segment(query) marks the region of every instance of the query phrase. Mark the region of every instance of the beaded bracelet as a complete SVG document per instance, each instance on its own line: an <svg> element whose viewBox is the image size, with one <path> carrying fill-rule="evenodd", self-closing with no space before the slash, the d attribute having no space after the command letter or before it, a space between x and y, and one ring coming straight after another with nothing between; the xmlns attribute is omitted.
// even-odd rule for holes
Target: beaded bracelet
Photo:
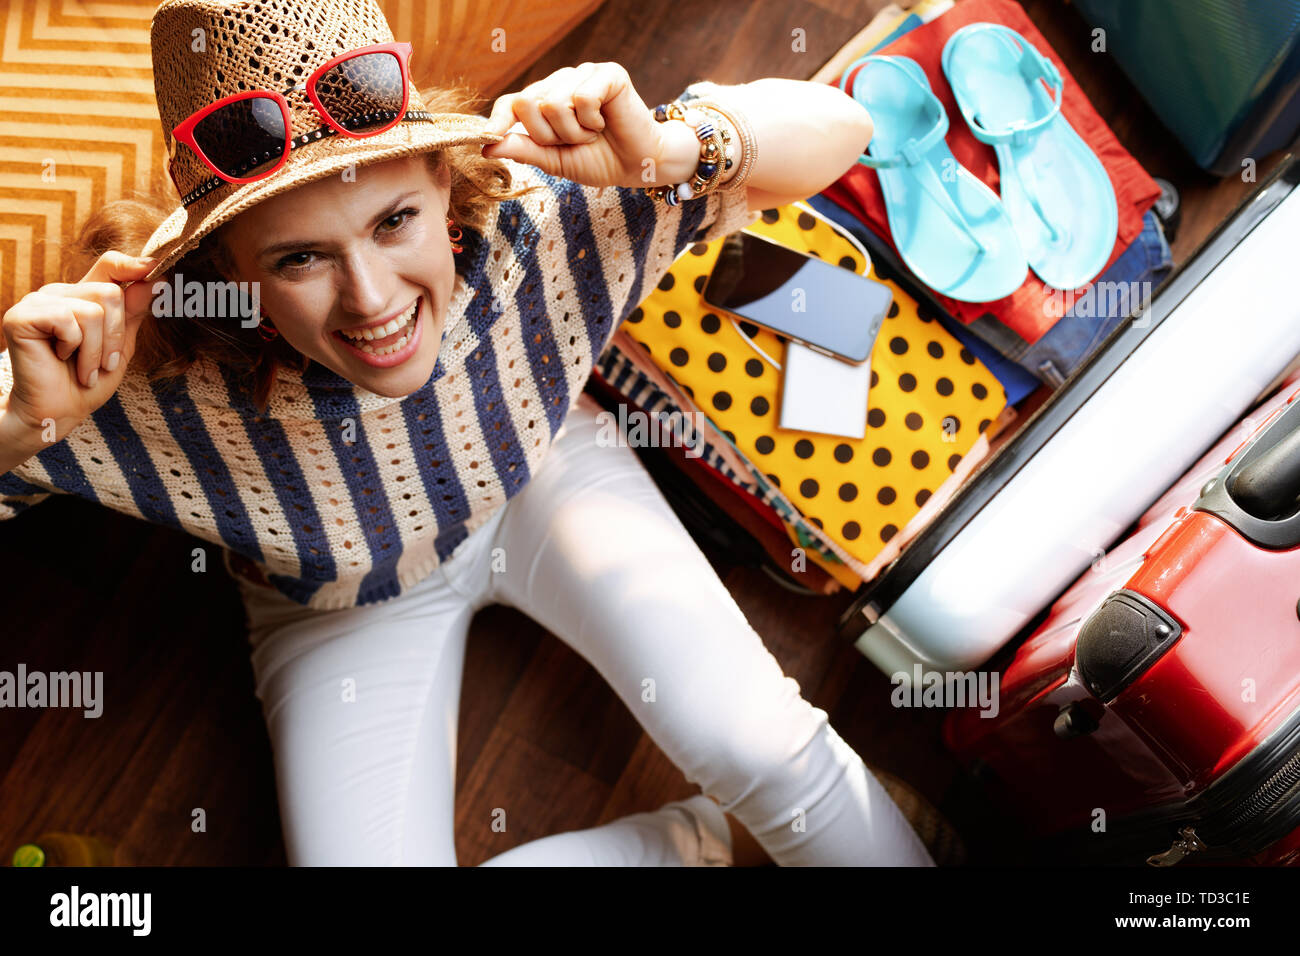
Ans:
<svg viewBox="0 0 1300 956"><path fill-rule="evenodd" d="M750 175L757 157L757 142L747 116L741 111L730 105L725 105L713 98L697 97L692 102L692 107L704 111L711 111L719 115L734 128L740 139L741 151L740 168L727 184L718 188L725 192L737 192L743 188ZM729 157L728 168L732 165Z"/></svg>
<svg viewBox="0 0 1300 956"><path fill-rule="evenodd" d="M732 139L726 128L715 125L703 111L691 109L697 122L692 123L688 117L688 110L679 99L667 104L660 104L653 109L655 121L683 120L690 126L701 143L699 163L692 179L679 184L643 188L643 192L654 199L674 206L685 200L701 197L716 189L723 175L734 163L728 152Z"/></svg>
<svg viewBox="0 0 1300 956"><path fill-rule="evenodd" d="M740 169L725 186L718 187L725 192L734 192L743 189L757 158L757 141L747 115L732 104L726 101L725 88L706 79L690 84L680 95L679 99L690 108L715 111L731 124L740 140L741 155L739 159Z"/></svg>

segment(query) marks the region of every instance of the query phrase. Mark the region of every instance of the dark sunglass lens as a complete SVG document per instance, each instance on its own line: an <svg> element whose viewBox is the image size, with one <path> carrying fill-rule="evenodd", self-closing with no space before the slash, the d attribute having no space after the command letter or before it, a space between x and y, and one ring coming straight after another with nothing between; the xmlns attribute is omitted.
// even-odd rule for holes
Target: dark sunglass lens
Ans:
<svg viewBox="0 0 1300 956"><path fill-rule="evenodd" d="M245 178L278 161L284 149L286 134L283 114L277 101L268 97L251 97L228 104L208 115L195 126L193 132L195 141L213 164L225 174L234 178Z"/></svg>
<svg viewBox="0 0 1300 956"><path fill-rule="evenodd" d="M315 92L322 106L334 121L349 131L363 132L391 125L399 118L405 90L400 62L394 54L386 53L365 54L345 60L322 75L316 83Z"/></svg>

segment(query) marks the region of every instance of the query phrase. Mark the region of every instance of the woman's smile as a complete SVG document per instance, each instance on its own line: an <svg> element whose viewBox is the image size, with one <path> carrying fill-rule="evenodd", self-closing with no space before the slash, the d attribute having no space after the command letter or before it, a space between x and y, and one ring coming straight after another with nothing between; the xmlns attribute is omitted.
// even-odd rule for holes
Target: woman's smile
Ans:
<svg viewBox="0 0 1300 956"><path fill-rule="evenodd" d="M390 368L401 364L414 355L420 343L424 320L423 296L418 296L415 301L393 316L367 324L334 330L331 335L344 345L345 354L376 368Z"/></svg>

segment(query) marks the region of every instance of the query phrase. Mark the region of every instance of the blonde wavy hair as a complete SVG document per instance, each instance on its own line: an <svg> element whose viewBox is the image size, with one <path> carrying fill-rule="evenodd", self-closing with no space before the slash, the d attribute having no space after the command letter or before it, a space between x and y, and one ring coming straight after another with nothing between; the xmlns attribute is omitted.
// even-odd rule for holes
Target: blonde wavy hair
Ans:
<svg viewBox="0 0 1300 956"><path fill-rule="evenodd" d="M264 412L272 394L278 369L282 366L304 370L308 360L280 337L268 342L254 328L244 329L241 324L175 316L163 322L147 315L139 330L132 364L141 367L150 381L180 378L202 355L229 369L257 407ZM137 256L152 233L175 208L175 198L139 194L109 203L92 213L79 229L63 261L63 281L77 282L104 251L119 250ZM493 223L498 203L526 195L540 186L516 189L505 161L481 156L479 145L466 145L423 153L433 170L445 164L450 170L449 213L457 224L480 233ZM188 280L220 282L228 264L219 227L156 281L170 281L179 272ZM428 112L478 113L486 99L467 85L453 84L420 92Z"/></svg>

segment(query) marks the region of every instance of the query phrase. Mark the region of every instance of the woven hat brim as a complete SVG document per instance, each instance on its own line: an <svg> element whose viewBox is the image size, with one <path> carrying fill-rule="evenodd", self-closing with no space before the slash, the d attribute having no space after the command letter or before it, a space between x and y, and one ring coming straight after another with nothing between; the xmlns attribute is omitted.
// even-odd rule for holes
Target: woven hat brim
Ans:
<svg viewBox="0 0 1300 956"><path fill-rule="evenodd" d="M140 255L157 257L159 261L143 281L150 282L165 274L207 235L242 212L263 201L303 185L339 173L353 165L359 168L373 163L460 145L483 145L500 142L504 136L486 131L488 118L470 114L444 114L435 118L437 123L403 123L375 136L360 138L336 136L323 138L295 149L285 167L266 179L215 191L188 207L180 206L151 234Z"/></svg>

